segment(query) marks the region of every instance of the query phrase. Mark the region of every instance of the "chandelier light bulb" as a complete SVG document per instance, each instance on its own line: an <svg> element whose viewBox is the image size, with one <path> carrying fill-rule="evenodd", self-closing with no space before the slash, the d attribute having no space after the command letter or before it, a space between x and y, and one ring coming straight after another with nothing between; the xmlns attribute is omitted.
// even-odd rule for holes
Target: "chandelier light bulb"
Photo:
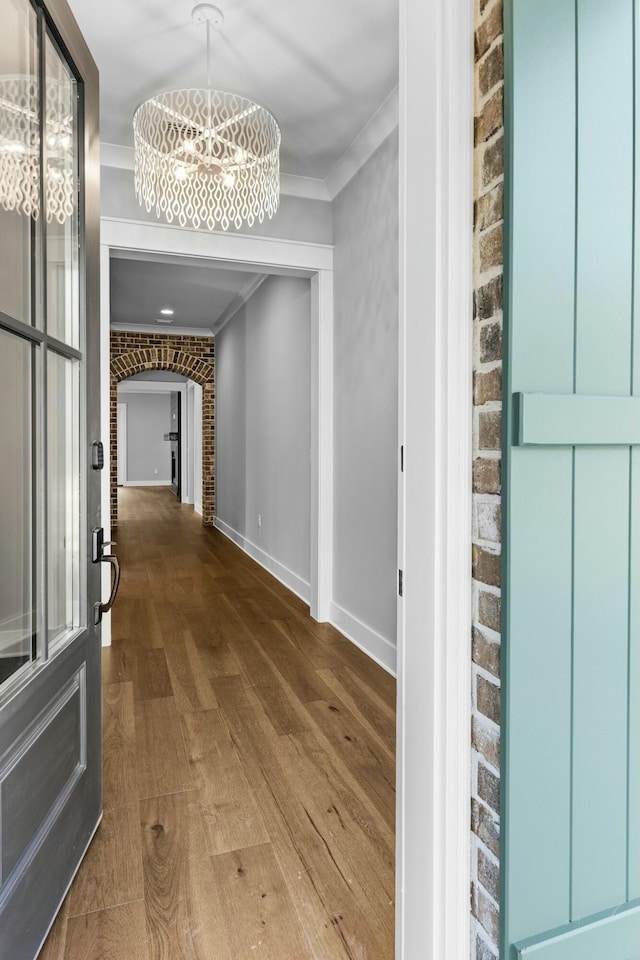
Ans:
<svg viewBox="0 0 640 960"><path fill-rule="evenodd" d="M54 134L49 134L46 139L46 144L49 149L55 149L58 143L57 138Z"/></svg>
<svg viewBox="0 0 640 960"><path fill-rule="evenodd" d="M67 150L71 143L71 138L66 133L59 138L59 144L62 149Z"/></svg>
<svg viewBox="0 0 640 960"><path fill-rule="evenodd" d="M244 163L246 159L246 155L244 150L239 146L236 151L235 158L236 163L240 164Z"/></svg>
<svg viewBox="0 0 640 960"><path fill-rule="evenodd" d="M184 166L178 165L175 170L175 178L180 181L186 180L188 175L187 170Z"/></svg>
<svg viewBox="0 0 640 960"><path fill-rule="evenodd" d="M185 139L183 146L183 151L188 154L194 154L196 151L196 147L194 141L190 139Z"/></svg>
<svg viewBox="0 0 640 960"><path fill-rule="evenodd" d="M231 172L226 172L223 177L222 181L224 185L227 189L234 187L236 180L235 175Z"/></svg>

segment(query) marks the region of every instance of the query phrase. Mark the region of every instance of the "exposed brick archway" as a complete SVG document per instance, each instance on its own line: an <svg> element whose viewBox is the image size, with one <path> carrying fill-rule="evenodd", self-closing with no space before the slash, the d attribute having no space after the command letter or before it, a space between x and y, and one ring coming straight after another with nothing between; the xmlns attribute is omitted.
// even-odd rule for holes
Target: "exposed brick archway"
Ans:
<svg viewBox="0 0 640 960"><path fill-rule="evenodd" d="M179 336L150 336L135 333L115 331L111 335L110 386L110 447L111 459L110 482L111 526L116 527L118 520L117 489L117 389L118 383L140 372L154 370L169 371L180 374L198 383L202 388L202 496L203 524L213 525L215 510L215 385L214 346L212 338Z"/></svg>

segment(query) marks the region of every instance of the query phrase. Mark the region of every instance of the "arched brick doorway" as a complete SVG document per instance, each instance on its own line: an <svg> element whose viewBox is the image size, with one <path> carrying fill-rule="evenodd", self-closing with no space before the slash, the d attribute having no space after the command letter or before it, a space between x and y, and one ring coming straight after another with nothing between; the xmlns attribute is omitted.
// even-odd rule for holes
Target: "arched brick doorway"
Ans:
<svg viewBox="0 0 640 960"><path fill-rule="evenodd" d="M214 444L215 412L215 373L213 364L194 354L170 347L146 347L119 354L114 351L113 339L110 366L110 499L112 527L116 527L118 520L117 485L117 389L118 383L140 372L154 370L169 371L180 374L194 381L202 387L202 497L203 525L213 525L215 512L215 448Z"/></svg>

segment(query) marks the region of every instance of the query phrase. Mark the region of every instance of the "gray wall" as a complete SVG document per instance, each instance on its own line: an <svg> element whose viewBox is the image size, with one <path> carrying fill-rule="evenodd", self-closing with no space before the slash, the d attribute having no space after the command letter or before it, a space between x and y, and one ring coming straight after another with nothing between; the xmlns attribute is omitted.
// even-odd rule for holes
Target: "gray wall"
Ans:
<svg viewBox="0 0 640 960"><path fill-rule="evenodd" d="M264 281L256 293L216 337L216 517L308 583L310 563L310 280L273 276ZM258 527L257 516L262 515L262 526Z"/></svg>
<svg viewBox="0 0 640 960"><path fill-rule="evenodd" d="M334 602L395 645L396 641L398 374L398 138L396 130L334 200L335 341Z"/></svg>
<svg viewBox="0 0 640 960"><path fill-rule="evenodd" d="M127 403L127 482L170 483L170 443L162 438L170 431L170 394L145 394L127 393L125 388L118 387L118 402Z"/></svg>
<svg viewBox="0 0 640 960"><path fill-rule="evenodd" d="M332 208L330 202L281 195L279 210L271 220L266 219L262 224L256 223L252 228L242 227L239 233L322 243L332 243ZM145 208L138 203L134 190L133 171L110 167L101 167L101 216L158 222L154 212L147 213Z"/></svg>

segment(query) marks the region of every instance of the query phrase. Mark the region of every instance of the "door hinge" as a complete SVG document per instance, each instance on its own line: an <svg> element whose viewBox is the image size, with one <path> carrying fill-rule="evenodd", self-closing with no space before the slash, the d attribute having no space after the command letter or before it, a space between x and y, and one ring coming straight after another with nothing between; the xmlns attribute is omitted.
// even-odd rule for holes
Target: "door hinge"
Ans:
<svg viewBox="0 0 640 960"><path fill-rule="evenodd" d="M403 570L400 569L398 572L398 595L403 598Z"/></svg>

